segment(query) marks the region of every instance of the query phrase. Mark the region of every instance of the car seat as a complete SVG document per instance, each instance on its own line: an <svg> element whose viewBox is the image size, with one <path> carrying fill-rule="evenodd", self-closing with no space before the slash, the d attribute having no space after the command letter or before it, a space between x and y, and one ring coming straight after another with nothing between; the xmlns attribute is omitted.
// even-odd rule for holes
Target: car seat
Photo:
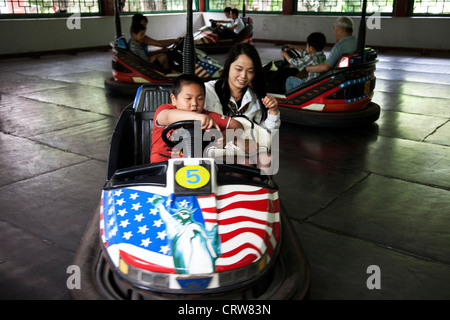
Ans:
<svg viewBox="0 0 450 320"><path fill-rule="evenodd" d="M159 85L145 84L138 89L133 107L135 111L134 116L134 146L135 144L134 152L136 163L136 165L142 165L150 163L151 147L153 125L153 121L156 109L161 105L170 103L170 96L172 88L172 84L161 84Z"/></svg>

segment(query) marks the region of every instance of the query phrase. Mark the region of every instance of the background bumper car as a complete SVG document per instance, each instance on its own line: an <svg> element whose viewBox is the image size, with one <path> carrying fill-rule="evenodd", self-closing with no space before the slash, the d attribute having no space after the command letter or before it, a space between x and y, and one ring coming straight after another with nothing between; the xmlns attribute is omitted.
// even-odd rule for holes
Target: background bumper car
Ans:
<svg viewBox="0 0 450 320"><path fill-rule="evenodd" d="M361 20L359 27L357 49L354 54L344 55L336 68L286 92L285 87L287 76L299 76L297 68L290 68L286 61L272 61L264 66L269 92L277 98L282 121L302 125L322 127L348 127L370 125L378 119L380 114L380 106L372 102L376 79L374 74L378 57L375 51L365 47L366 23L366 12L367 0L363 0L363 4ZM296 55L295 51L287 53L292 57Z"/></svg>
<svg viewBox="0 0 450 320"><path fill-rule="evenodd" d="M109 91L113 93L128 95L135 95L137 90L141 85L146 83L161 84L167 84L173 82L178 75L169 73L160 66L143 60L128 50L128 46L124 38L120 37L111 43L113 56L112 61L112 77L105 80L105 88ZM220 63L200 50L195 49L195 74L205 81L219 78L223 68ZM168 49L167 54L169 58L171 69L182 72L183 68L183 46L184 38Z"/></svg>
<svg viewBox="0 0 450 320"><path fill-rule="evenodd" d="M264 66L269 92L278 99L282 121L296 124L323 127L347 127L365 125L375 122L379 118L380 112L380 107L371 101L375 86L376 78L374 74L376 66L376 54L374 50L367 48L362 55L356 54L343 56L337 68L286 92L285 83L288 76L295 76L299 71L295 68L291 68L282 61L273 61Z"/></svg>
<svg viewBox="0 0 450 320"><path fill-rule="evenodd" d="M196 48L208 53L214 53L225 52L229 51L234 44L241 43L253 43L253 23L252 18L248 17L243 17L245 28L238 34L232 39L219 39L219 37L212 27L208 26L205 26L199 29L194 35L194 43Z"/></svg>

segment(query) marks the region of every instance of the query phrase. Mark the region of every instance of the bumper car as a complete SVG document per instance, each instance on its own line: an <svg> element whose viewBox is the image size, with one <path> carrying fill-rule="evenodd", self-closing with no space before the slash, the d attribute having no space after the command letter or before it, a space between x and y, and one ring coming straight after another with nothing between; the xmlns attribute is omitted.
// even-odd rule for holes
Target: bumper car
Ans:
<svg viewBox="0 0 450 320"><path fill-rule="evenodd" d="M122 34L120 17L118 7L117 0L115 2L115 15L116 37L111 44L113 56L112 61L112 77L105 80L104 85L106 90L111 93L134 96L141 85L146 83L159 84L167 84L172 82L179 75L169 73L160 66L143 60L129 50L128 42ZM223 68L219 62L213 59L199 49L195 49L195 53L188 59L193 59L195 64L195 74L204 80L205 82L214 79L219 78ZM185 36L169 48L167 53L171 70L183 72L183 52L185 49L185 42L191 45L191 41L185 41ZM189 36L192 37L192 31Z"/></svg>
<svg viewBox="0 0 450 320"><path fill-rule="evenodd" d="M253 23L252 18L248 17L243 17L245 28L238 34L232 39L219 39L218 33L214 32L214 28L209 26L205 26L199 29L194 35L194 43L196 48L205 52L210 53L216 53L225 52L229 51L231 47L235 44L240 43L253 43Z"/></svg>
<svg viewBox="0 0 450 320"><path fill-rule="evenodd" d="M371 101L376 81L374 73L377 60L375 51L367 47L364 52L364 63L360 54L344 55L336 68L286 92L284 86L288 76L295 76L298 72L297 68L292 68L283 61L272 61L264 66L268 83L268 92L276 98L278 102L282 121L303 125L323 127L347 127L365 125L375 122L379 118L380 112L380 107Z"/></svg>
<svg viewBox="0 0 450 320"><path fill-rule="evenodd" d="M160 66L143 60L128 50L128 46L125 39L122 36L111 43L113 56L112 61L112 72L113 76L105 80L105 87L109 92L127 95L135 95L138 88L144 83L163 84L171 83L179 75L169 73ZM209 57L206 53L196 49L195 52L196 55L195 74L207 81L218 78L221 73L223 68L218 61ZM167 52L172 70L182 72L183 56L183 38L180 41L169 48Z"/></svg>
<svg viewBox="0 0 450 320"><path fill-rule="evenodd" d="M76 255L74 264L80 266L82 289L71 289L75 299L167 299L171 300L188 299L302 299L309 289L309 267L303 250L290 221L279 200L279 190L271 177L261 175L259 169L243 165L220 163L196 150L192 141L202 140L202 133L188 120L168 126L162 136L172 129L183 128L179 136L183 145L183 157L158 163L149 163L151 138L154 112L159 105L169 101L171 86L143 85L138 91L133 106L128 106L121 114L112 137L106 179L98 206L91 219Z"/></svg>
<svg viewBox="0 0 450 320"><path fill-rule="evenodd" d="M371 101L374 93L376 78L374 74L377 61L377 54L373 49L365 47L365 37L366 23L365 19L366 5L367 0L364 0L361 20L359 28L357 49L355 53L342 56L336 68L288 91L285 90L285 83L288 76L295 76L302 77L302 73L295 68L290 68L286 60L271 61L264 66L267 82L268 92L278 100L281 117L281 121L302 125L321 127L348 127L368 125L376 121L380 114L380 106ZM294 50L288 50L288 54L293 58L300 54Z"/></svg>

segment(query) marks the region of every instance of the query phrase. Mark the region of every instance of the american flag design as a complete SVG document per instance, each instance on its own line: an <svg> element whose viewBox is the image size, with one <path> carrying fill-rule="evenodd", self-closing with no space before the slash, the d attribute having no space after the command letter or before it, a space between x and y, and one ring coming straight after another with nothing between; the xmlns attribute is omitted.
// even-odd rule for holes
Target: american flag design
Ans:
<svg viewBox="0 0 450 320"><path fill-rule="evenodd" d="M280 236L280 222L278 196L278 191L254 186L240 185L232 186L218 186L215 194L204 196L191 196L159 195L160 188L150 186L103 190L102 195L102 204L100 212L100 228L102 241L113 262L117 265L120 257L136 267L156 272L197 274L209 272L219 272L246 266L261 259L264 255L270 260ZM189 250L189 235L197 234L198 243L203 243L202 249L190 250L200 256L190 261L180 261L180 252ZM175 218L181 211L190 213L190 228L185 228L175 222Z"/></svg>
<svg viewBox="0 0 450 320"><path fill-rule="evenodd" d="M201 78L214 78L212 77L218 78L220 75L220 70L223 68L219 63L212 59L210 57L200 50L196 50L197 59L195 71L195 74Z"/></svg>
<svg viewBox="0 0 450 320"><path fill-rule="evenodd" d="M204 30L204 31L200 33L194 37L194 43L199 45L202 44L207 44L219 42L219 38L217 34L209 30Z"/></svg>

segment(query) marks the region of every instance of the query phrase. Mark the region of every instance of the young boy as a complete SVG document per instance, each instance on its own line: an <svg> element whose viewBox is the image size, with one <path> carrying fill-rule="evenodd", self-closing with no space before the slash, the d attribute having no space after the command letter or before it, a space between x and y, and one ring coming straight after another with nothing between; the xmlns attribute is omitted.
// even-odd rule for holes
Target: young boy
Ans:
<svg viewBox="0 0 450 320"><path fill-rule="evenodd" d="M314 32L309 35L307 39L306 50L296 46L289 45L288 49L296 49L302 53L302 57L298 59L291 58L286 51L281 51L281 55L294 67L298 68L299 72L307 66L320 64L326 60L326 56L322 51L326 43L326 39L323 33L318 32ZM288 77L286 81L286 91L287 91L295 87L320 75L319 73L310 72L305 80L301 79L297 77L293 76Z"/></svg>
<svg viewBox="0 0 450 320"><path fill-rule="evenodd" d="M243 130L242 124L234 119L212 112L204 110L205 92L204 82L198 76L190 74L184 74L177 77L173 85L173 90L171 96L172 104L164 104L159 107L155 113L152 137L151 154L151 163L165 161L171 158L181 157L179 150L173 150L162 140L161 135L164 127L178 121L187 120L196 120L200 121L202 130L215 128L222 132L226 129L239 129ZM257 145L254 141L250 141L234 137L236 144L248 153L254 153L257 149Z"/></svg>
<svg viewBox="0 0 450 320"><path fill-rule="evenodd" d="M147 44L145 44L145 37L146 27L140 23L133 23L130 29L131 39L129 45L130 51L137 55L142 59L148 61L152 63L159 63L164 69L169 70L170 68L169 64L169 60L167 54L162 52L151 54L146 50Z"/></svg>

